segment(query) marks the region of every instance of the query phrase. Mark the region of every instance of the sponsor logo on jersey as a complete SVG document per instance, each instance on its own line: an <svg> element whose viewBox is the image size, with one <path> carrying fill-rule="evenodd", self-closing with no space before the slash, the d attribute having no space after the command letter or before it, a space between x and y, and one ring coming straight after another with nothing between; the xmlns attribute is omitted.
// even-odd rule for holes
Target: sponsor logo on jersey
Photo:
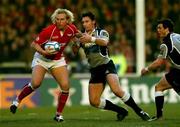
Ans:
<svg viewBox="0 0 180 127"><path fill-rule="evenodd" d="M57 36L52 36L52 39L57 39L59 37Z"/></svg>
<svg viewBox="0 0 180 127"><path fill-rule="evenodd" d="M109 37L108 33L104 31L102 31L102 36L107 37Z"/></svg>
<svg viewBox="0 0 180 127"><path fill-rule="evenodd" d="M68 37L69 35L69 37L73 35L71 34L67 34Z"/></svg>

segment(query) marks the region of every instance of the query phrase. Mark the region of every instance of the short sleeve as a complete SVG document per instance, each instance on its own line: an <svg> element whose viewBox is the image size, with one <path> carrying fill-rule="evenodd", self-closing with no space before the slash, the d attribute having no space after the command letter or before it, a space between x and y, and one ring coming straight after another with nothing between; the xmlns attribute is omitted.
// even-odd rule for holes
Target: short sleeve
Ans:
<svg viewBox="0 0 180 127"><path fill-rule="evenodd" d="M109 41L109 35L107 31L105 30L101 30L99 34L99 38L100 38L106 41Z"/></svg>
<svg viewBox="0 0 180 127"><path fill-rule="evenodd" d="M160 52L158 56L158 58L162 58L166 59L168 55L168 49L167 45L163 44L161 44L160 47Z"/></svg>
<svg viewBox="0 0 180 127"><path fill-rule="evenodd" d="M43 44L49 40L50 36L50 34L49 34L47 29L43 29L39 34L35 40L34 42L40 44L40 45Z"/></svg>

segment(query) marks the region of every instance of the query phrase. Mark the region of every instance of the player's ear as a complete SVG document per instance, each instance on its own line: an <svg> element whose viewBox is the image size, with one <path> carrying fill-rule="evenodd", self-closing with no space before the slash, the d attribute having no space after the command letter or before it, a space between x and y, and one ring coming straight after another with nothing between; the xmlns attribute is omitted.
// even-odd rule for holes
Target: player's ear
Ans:
<svg viewBox="0 0 180 127"><path fill-rule="evenodd" d="M94 20L92 21L94 25L96 25L96 21Z"/></svg>

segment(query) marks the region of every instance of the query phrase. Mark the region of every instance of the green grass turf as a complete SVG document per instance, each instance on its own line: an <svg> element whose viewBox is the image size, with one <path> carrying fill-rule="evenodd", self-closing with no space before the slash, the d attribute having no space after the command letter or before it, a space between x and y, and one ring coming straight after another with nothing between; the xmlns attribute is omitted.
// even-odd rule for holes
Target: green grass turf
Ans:
<svg viewBox="0 0 180 127"><path fill-rule="evenodd" d="M0 127L180 127L180 114L179 105L177 104L165 104L164 113L164 120L160 121L149 122L143 121L129 108L125 107L129 111L129 115L122 121L116 121L116 113L111 112L109 111L105 111L99 110L90 106L79 106L65 107L64 114L63 114L65 121L61 123L57 123L57 122L53 120L54 115L55 111L55 107L42 107L30 109L25 108L23 109L18 109L17 113L15 114L11 114L8 109L1 109L0 112ZM154 104L150 104L146 105L141 105L142 108L146 111L152 116L154 114L155 108Z"/></svg>

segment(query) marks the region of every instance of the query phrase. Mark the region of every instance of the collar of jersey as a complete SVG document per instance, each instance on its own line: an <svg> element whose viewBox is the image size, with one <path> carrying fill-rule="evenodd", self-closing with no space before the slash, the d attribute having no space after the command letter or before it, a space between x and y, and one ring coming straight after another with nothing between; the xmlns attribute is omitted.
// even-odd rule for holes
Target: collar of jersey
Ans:
<svg viewBox="0 0 180 127"><path fill-rule="evenodd" d="M95 27L89 35L92 35L96 29ZM86 30L85 33L87 33Z"/></svg>

